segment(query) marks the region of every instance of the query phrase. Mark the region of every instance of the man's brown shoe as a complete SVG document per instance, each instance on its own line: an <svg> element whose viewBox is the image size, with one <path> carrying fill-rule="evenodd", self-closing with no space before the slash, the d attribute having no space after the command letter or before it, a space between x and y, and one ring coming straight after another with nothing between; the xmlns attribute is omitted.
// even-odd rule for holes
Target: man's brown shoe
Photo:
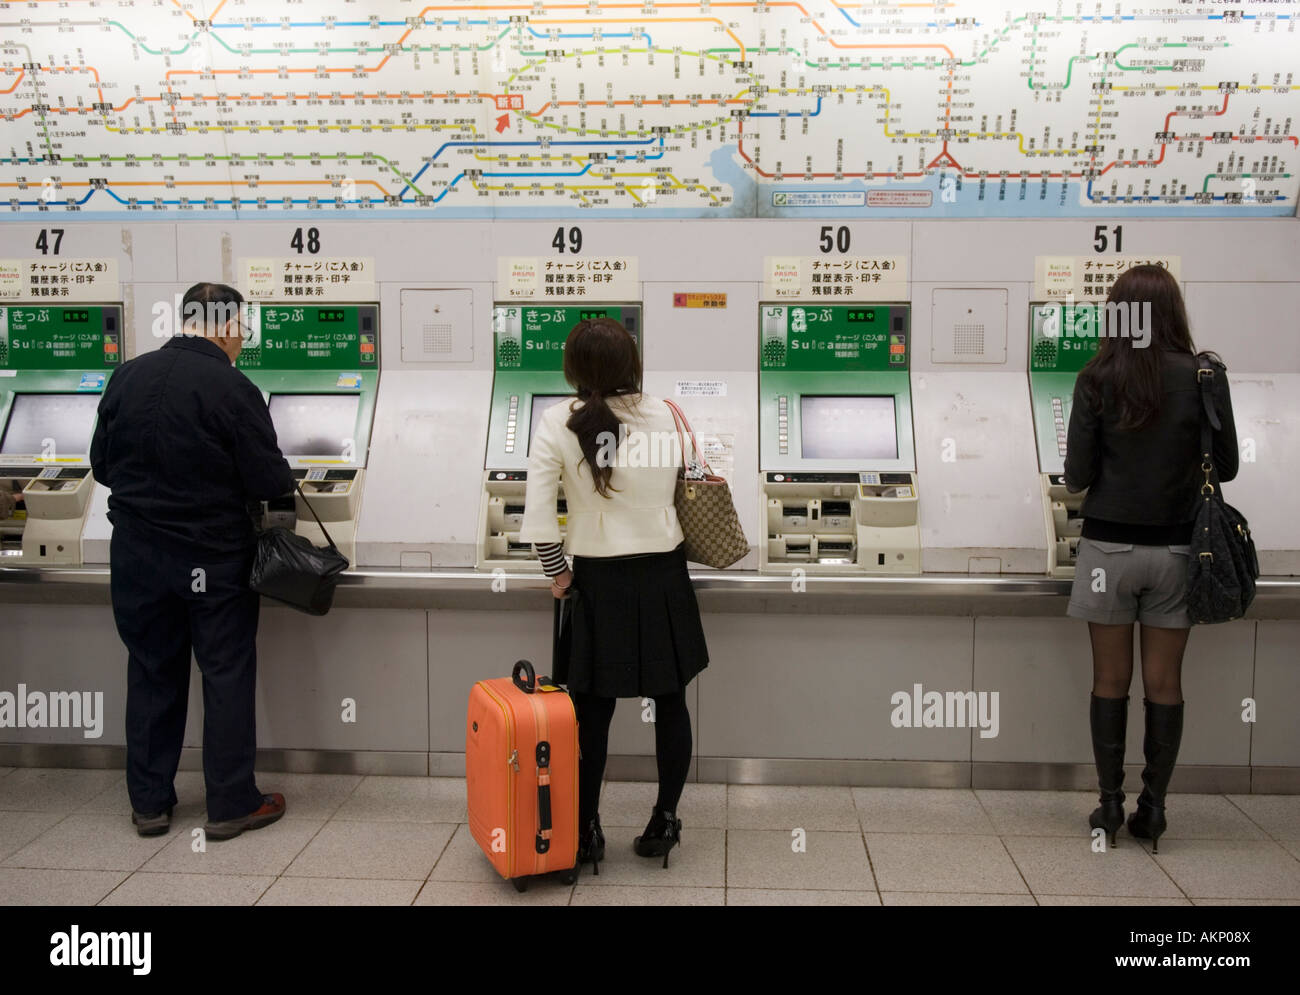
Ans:
<svg viewBox="0 0 1300 995"><path fill-rule="evenodd" d="M240 818L218 822L209 821L205 826L206 838L214 840L224 840L236 837L246 830L256 830L275 822L285 814L286 804L283 794L278 793L262 795L262 804L258 809L246 816Z"/></svg>
<svg viewBox="0 0 1300 995"><path fill-rule="evenodd" d="M169 831L172 808L153 815L147 815L132 811L132 822L137 828L137 834L143 837L161 835Z"/></svg>

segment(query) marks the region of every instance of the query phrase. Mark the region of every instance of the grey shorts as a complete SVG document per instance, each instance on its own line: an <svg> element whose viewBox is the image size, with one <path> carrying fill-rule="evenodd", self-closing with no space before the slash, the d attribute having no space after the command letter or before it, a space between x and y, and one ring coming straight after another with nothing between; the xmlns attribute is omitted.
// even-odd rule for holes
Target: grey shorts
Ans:
<svg viewBox="0 0 1300 995"><path fill-rule="evenodd" d="M1159 628L1185 628L1191 625L1186 605L1189 547L1185 545L1154 546L1101 541L1082 538L1078 546L1074 580L1067 612L1069 616L1103 624L1125 624L1135 622Z"/></svg>

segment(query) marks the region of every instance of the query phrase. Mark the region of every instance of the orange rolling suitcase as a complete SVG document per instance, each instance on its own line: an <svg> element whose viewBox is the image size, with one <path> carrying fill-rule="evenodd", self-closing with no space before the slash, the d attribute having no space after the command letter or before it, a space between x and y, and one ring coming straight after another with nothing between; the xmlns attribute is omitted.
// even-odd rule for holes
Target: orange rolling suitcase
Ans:
<svg viewBox="0 0 1300 995"><path fill-rule="evenodd" d="M469 828L474 838L500 874L522 892L527 888L527 877L557 871L573 871L578 843L578 745L576 716L569 694L544 677L539 680L528 660L516 662L511 677L479 681L469 696L466 742L466 770Z"/></svg>

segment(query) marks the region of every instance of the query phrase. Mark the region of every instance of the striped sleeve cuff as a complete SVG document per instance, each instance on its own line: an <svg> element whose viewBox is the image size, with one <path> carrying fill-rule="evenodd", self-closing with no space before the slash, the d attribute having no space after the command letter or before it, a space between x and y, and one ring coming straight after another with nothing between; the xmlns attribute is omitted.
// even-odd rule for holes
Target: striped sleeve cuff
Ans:
<svg viewBox="0 0 1300 995"><path fill-rule="evenodd" d="M533 547L539 557L545 573L551 577L558 576L570 568L563 553L563 546L559 543L537 543Z"/></svg>

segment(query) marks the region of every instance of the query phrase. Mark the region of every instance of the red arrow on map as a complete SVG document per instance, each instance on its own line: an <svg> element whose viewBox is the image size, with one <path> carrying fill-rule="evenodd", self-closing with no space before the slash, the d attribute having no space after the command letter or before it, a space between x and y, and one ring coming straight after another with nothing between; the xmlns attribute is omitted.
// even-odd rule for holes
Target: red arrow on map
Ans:
<svg viewBox="0 0 1300 995"><path fill-rule="evenodd" d="M509 114L503 114L496 119L496 129L497 133L502 133L508 126L510 118L509 119Z"/></svg>

